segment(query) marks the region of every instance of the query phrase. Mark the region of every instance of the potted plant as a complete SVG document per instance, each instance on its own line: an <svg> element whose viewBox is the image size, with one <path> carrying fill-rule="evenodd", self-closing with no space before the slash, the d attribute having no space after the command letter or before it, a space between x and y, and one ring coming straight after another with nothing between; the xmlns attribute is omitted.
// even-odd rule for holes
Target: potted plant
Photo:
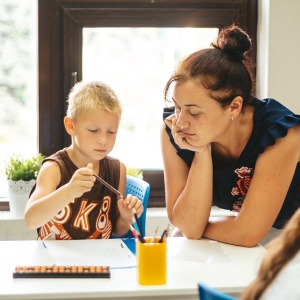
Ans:
<svg viewBox="0 0 300 300"><path fill-rule="evenodd" d="M130 175L134 177L139 177L137 178L143 179L143 171L137 168L129 167L127 169L127 175Z"/></svg>
<svg viewBox="0 0 300 300"><path fill-rule="evenodd" d="M9 201L11 213L16 217L23 218L24 212L29 195L31 190L34 185L44 157L40 152L30 158L24 158L16 154L12 155L5 164L5 172L8 182Z"/></svg>

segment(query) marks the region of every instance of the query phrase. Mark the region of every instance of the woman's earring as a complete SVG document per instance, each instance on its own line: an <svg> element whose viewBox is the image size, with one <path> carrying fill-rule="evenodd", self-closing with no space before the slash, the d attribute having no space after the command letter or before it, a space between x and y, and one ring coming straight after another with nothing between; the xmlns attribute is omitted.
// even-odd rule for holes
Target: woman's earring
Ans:
<svg viewBox="0 0 300 300"><path fill-rule="evenodd" d="M232 122L234 120L234 116L232 114L231 118Z"/></svg>

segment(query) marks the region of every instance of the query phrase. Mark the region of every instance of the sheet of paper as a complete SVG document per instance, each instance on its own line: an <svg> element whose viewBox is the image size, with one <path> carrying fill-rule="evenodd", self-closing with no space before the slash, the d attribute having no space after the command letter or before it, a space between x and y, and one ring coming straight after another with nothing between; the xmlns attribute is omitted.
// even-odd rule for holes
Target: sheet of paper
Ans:
<svg viewBox="0 0 300 300"><path fill-rule="evenodd" d="M112 268L119 268L136 267L136 258L121 239L103 239L101 240L86 240L82 241L74 240L67 240L55 241L49 240L43 242L48 251L55 265L106 265Z"/></svg>
<svg viewBox="0 0 300 300"><path fill-rule="evenodd" d="M170 258L191 261L196 261L213 264L214 263L224 263L232 261L226 253L225 253L223 249L218 242L214 241L206 240L190 240L183 237L172 238L167 240L167 257Z"/></svg>

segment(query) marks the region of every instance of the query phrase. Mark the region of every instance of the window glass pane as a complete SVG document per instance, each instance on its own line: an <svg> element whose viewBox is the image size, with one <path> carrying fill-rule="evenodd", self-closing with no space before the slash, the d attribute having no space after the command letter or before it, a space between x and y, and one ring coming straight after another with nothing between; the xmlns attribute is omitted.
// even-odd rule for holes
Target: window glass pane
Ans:
<svg viewBox="0 0 300 300"><path fill-rule="evenodd" d="M27 156L36 154L38 146L37 141L37 83L36 26L36 1L28 0L0 0L0 39L1 43L0 52L0 116L0 151L1 155L0 164L0 198L8 195L7 184L4 169L4 164L10 154L15 153Z"/></svg>
<svg viewBox="0 0 300 300"><path fill-rule="evenodd" d="M201 48L208 47L217 34L217 28L84 28L83 33L83 80L100 80L110 85L118 95L123 105L123 112L120 129L115 147L111 155L117 157L129 167L163 169L160 147L160 129L162 122L162 110L164 105L163 94L164 86L179 61L186 55Z"/></svg>

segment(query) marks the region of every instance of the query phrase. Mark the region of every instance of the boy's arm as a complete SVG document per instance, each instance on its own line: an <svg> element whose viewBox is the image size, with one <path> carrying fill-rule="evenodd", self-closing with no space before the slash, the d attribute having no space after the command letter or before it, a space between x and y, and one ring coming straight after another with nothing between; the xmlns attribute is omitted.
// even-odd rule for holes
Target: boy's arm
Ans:
<svg viewBox="0 0 300 300"><path fill-rule="evenodd" d="M59 167L56 162L48 161L43 164L38 176L35 189L28 201L25 211L24 219L26 225L30 228L36 228L40 227L46 223L52 218L71 201L77 197L90 190L94 184L95 178L93 175L92 164L88 167L79 169L75 172L73 176L69 182L58 189L56 189L61 179L61 175Z"/></svg>

